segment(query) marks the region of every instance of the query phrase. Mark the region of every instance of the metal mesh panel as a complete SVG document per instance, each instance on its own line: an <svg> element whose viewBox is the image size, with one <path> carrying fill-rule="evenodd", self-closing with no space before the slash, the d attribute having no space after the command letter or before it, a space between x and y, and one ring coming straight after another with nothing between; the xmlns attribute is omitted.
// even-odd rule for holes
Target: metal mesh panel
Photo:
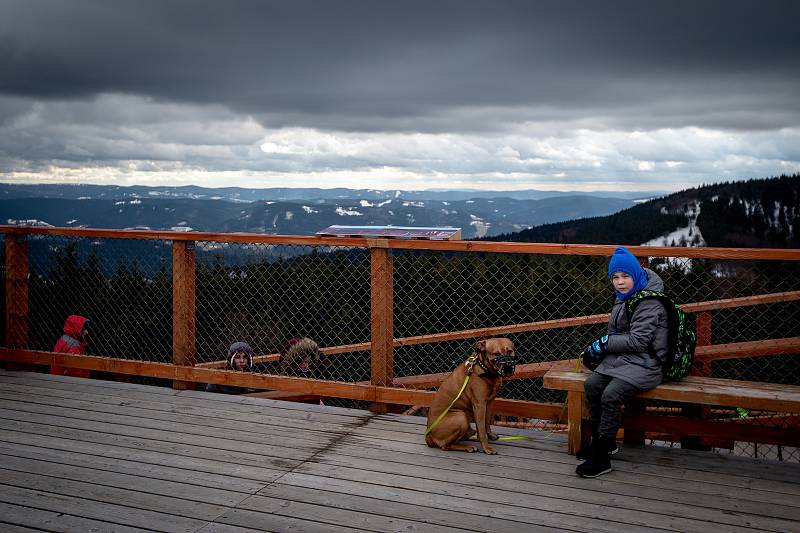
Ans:
<svg viewBox="0 0 800 533"><path fill-rule="evenodd" d="M225 360L229 345L237 341L244 341L251 345L256 355L256 371L280 375L303 375L298 369L289 367L276 357L264 358L286 351L288 340L307 337L323 347L369 342L370 290L368 251L361 249L335 248L291 245L276 245L198 242L196 248L196 345L198 362ZM369 350L325 357L324 365L316 369L312 377L342 381L356 381L369 380L370 358Z"/></svg>
<svg viewBox="0 0 800 533"><path fill-rule="evenodd" d="M611 301L605 278L606 260L601 258L510 254L410 252L395 255L395 336L402 337L538 322L607 312ZM592 326L561 328L506 334L515 344L520 365L574 358L587 343L605 330L605 323ZM395 351L395 373L397 377L450 371L472 352L477 337L434 344L401 347ZM505 380L502 397L547 402L562 402L563 392L544 389L541 377L522 380Z"/></svg>
<svg viewBox="0 0 800 533"><path fill-rule="evenodd" d="M87 354L148 361L171 362L172 345L171 254L168 242L125 239L102 239L47 236L30 236L29 241L29 348L50 351L62 333L66 317L73 314L81 315L90 319Z"/></svg>

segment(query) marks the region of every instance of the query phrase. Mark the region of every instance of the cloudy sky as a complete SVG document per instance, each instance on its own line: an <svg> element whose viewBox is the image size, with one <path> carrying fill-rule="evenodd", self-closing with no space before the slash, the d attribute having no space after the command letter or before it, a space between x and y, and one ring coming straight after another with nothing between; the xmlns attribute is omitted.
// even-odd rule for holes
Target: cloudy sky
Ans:
<svg viewBox="0 0 800 533"><path fill-rule="evenodd" d="M323 0L316 1L0 0L0 182L51 182L265 187L442 188L597 190L675 190L704 183L800 172L800 1L751 1L425 1Z"/></svg>

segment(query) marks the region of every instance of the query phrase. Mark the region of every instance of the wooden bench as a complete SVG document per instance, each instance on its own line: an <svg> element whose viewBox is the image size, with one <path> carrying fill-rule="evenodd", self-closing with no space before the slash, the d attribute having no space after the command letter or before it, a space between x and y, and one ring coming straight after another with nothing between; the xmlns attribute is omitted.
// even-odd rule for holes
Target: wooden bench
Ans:
<svg viewBox="0 0 800 533"><path fill-rule="evenodd" d="M658 400L769 411L794 415L800 414L800 386L732 380L697 376L689 376L680 381L665 383L649 391L639 394L637 398ZM651 431L670 434L689 432L693 435L720 437L733 440L800 446L800 431L797 425L799 418L791 415L788 419L790 428L753 426L744 419L737 423L694 420L672 416L647 416L642 413L626 413L623 419L623 427L639 431ZM574 455L582 443L582 439L588 440L588 432L582 430L588 416L584 403L584 383L590 372L583 370L576 372L558 365L544 375L544 387L567 391L568 433L568 452Z"/></svg>

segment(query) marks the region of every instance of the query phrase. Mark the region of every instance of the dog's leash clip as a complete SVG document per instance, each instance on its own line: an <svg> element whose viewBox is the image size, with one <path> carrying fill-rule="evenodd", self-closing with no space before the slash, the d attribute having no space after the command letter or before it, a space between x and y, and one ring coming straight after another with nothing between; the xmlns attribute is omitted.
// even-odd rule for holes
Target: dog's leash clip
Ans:
<svg viewBox="0 0 800 533"><path fill-rule="evenodd" d="M478 358L477 354L473 354L468 357L468 358L465 363L465 365L467 368L467 375L471 374L475 366L478 362Z"/></svg>

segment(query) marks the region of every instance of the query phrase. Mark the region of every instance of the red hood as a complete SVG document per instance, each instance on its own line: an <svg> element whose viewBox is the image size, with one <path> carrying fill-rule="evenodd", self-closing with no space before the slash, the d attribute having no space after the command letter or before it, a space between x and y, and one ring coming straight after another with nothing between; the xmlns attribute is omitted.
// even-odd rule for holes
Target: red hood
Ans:
<svg viewBox="0 0 800 533"><path fill-rule="evenodd" d="M75 339L81 339L81 333L87 320L85 317L78 315L70 315L66 320L63 329L64 333Z"/></svg>

